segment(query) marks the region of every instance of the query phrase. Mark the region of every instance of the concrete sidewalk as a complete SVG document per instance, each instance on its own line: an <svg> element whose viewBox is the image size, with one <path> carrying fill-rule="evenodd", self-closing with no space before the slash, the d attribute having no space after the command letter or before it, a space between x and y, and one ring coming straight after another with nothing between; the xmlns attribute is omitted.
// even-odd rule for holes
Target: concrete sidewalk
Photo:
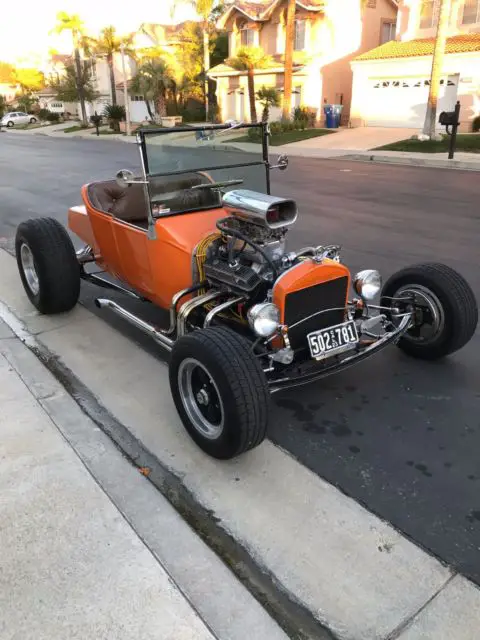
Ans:
<svg viewBox="0 0 480 640"><path fill-rule="evenodd" d="M298 463L295 459L268 441L247 455L224 464L206 457L185 434L170 397L167 366L79 305L72 313L54 317L39 316L31 307L21 287L14 258L0 250L0 313L28 345L49 363L60 378L65 375L74 391L78 384L90 386L107 415L114 418L113 426L102 427L129 456L134 456L140 466L146 459L153 470L167 469L174 479L173 486L163 477L160 486L176 498L185 490L198 507L198 513L207 513L228 538L228 561L234 560L237 547L241 552L240 571L248 578L246 554L278 591L308 612L317 624L310 633L289 636L296 637L353 640L477 640L480 623L480 591L476 586L434 558L389 525ZM260 631L250 610L245 610L238 639L264 640L275 636L275 630ZM218 601L208 606L199 596L197 588L195 602L202 602L202 619L220 624L210 609L219 610ZM123 514L129 508L131 494L123 477L116 488L112 481L107 486L121 498L126 491L130 500L123 499ZM208 582L225 592L226 586L209 572L202 575ZM168 546L176 544L177 535L171 532ZM208 528L208 521L196 520L200 529ZM189 566L190 582L197 576ZM154 526L147 510L143 515Z"/></svg>
<svg viewBox="0 0 480 640"><path fill-rule="evenodd" d="M0 546L0 639L5 640L93 640L225 640L249 638L286 640L286 636L226 567L200 540L142 474L126 460L108 438L101 432L21 341L0 320Z"/></svg>

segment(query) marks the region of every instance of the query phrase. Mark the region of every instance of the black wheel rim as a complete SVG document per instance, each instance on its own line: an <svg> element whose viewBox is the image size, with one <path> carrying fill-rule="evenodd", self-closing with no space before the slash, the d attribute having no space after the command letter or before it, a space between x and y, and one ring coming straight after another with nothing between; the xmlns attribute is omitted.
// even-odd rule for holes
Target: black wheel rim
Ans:
<svg viewBox="0 0 480 640"><path fill-rule="evenodd" d="M445 327L445 315L443 306L436 294L428 288L423 285L407 285L398 290L393 297L393 306L403 306L407 310L413 311L413 319L411 328L404 335L404 339L408 340L412 342L424 345L430 344L436 340L443 331Z"/></svg>

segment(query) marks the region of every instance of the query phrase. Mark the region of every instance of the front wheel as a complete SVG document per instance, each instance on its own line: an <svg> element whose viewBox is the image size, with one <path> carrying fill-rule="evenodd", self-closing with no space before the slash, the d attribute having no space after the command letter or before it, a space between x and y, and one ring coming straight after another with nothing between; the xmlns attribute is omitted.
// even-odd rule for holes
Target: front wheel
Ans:
<svg viewBox="0 0 480 640"><path fill-rule="evenodd" d="M409 267L401 270L389 278L382 290L381 305L388 307L395 307L403 311L414 310L414 317L412 326L398 342L398 347L411 356L427 360L439 359L460 349L467 344L475 332L478 321L478 306L473 292L466 280L458 273L446 265L435 263L427 263Z"/></svg>
<svg viewBox="0 0 480 640"><path fill-rule="evenodd" d="M248 341L231 330L223 327L212 327L203 330L199 329L179 339L172 350L169 372L171 390L177 410L188 433L200 448L210 456L220 459L231 459L259 445L265 438L269 412L269 392L265 376L258 360L254 355Z"/></svg>
<svg viewBox="0 0 480 640"><path fill-rule="evenodd" d="M37 119L36 121L36 118L32 117L29 122L31 123L29 124L33 124L36 123Z"/></svg>
<svg viewBox="0 0 480 640"><path fill-rule="evenodd" d="M80 268L73 245L68 234L63 226L56 220L52 218L29 219L18 226L15 241L17 264L23 285L28 296L33 305L43 314L53 314L70 311L77 303L80 291Z"/></svg>

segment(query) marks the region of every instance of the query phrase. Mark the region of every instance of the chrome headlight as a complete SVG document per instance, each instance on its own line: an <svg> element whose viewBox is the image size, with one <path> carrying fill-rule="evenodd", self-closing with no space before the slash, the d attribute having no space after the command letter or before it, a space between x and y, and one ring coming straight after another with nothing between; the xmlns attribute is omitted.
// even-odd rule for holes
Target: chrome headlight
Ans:
<svg viewBox="0 0 480 640"><path fill-rule="evenodd" d="M247 315L249 323L254 332L257 336L266 338L272 336L280 325L280 313L278 307L272 303L261 303L255 305L248 311Z"/></svg>
<svg viewBox="0 0 480 640"><path fill-rule="evenodd" d="M358 294L367 300L371 300L380 292L382 285L382 281L380 273L375 270L363 270L356 274L354 281L354 289Z"/></svg>

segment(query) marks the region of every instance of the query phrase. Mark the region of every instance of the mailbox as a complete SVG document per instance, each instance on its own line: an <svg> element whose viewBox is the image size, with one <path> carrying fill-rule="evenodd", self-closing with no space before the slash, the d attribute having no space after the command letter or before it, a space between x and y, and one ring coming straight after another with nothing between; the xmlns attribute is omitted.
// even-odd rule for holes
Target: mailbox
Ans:
<svg viewBox="0 0 480 640"><path fill-rule="evenodd" d="M440 113L439 118L439 124L440 124L444 126L454 126L459 124L457 120L458 117L456 111L446 112L444 111Z"/></svg>

